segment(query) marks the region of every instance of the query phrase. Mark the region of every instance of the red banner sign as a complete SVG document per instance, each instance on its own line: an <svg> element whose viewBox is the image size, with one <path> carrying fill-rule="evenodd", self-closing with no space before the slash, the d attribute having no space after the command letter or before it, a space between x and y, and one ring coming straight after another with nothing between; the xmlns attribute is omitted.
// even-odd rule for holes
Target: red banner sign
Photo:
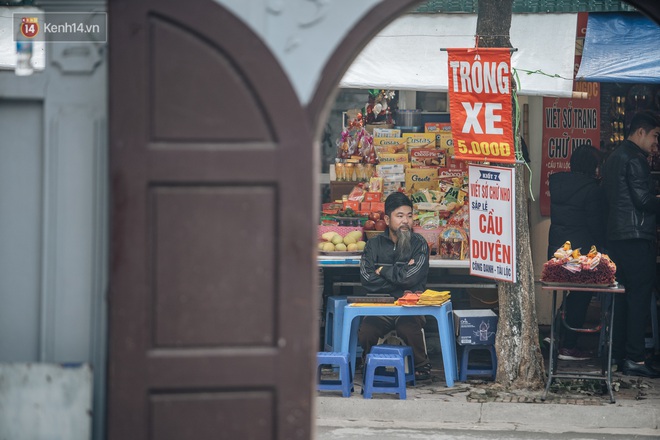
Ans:
<svg viewBox="0 0 660 440"><path fill-rule="evenodd" d="M540 206L541 216L550 216L550 209L549 176L556 172L570 171L570 158L573 150L580 145L588 144L600 149L600 102L599 83L588 83L576 82L574 88L579 91L587 91L588 99L551 98L543 97L543 125Z"/></svg>
<svg viewBox="0 0 660 440"><path fill-rule="evenodd" d="M452 133L456 159L507 163L515 162L515 151L512 122L510 49L506 48L473 48L471 49L448 49L448 82Z"/></svg>
<svg viewBox="0 0 660 440"><path fill-rule="evenodd" d="M587 93L588 99L551 98L543 97L543 131L540 199L540 211L542 216L550 216L550 209L549 176L554 172L570 171L570 157L573 150L581 144L590 144L599 149L600 143L600 83L576 81L573 86L575 91ZM579 69L582 53L582 49L588 21L588 13L582 11L578 16L574 76Z"/></svg>

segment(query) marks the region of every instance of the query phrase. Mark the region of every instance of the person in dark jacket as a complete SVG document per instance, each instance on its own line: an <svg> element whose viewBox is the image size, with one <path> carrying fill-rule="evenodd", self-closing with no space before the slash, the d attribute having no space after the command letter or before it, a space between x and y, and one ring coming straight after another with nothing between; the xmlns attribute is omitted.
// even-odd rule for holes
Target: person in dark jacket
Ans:
<svg viewBox="0 0 660 440"><path fill-rule="evenodd" d="M561 172L552 174L549 179L549 185L551 205L551 223L549 234L548 259L552 258L555 251L567 241L571 241L572 249L580 249L582 254L587 254L593 244L602 252L605 244L605 227L606 201L604 188L600 186L598 177L601 158L599 150L588 144L584 144L577 147L572 153L570 161L570 172ZM569 293L566 302L566 323L573 328L579 328L583 326L592 295L582 292ZM583 360L590 357L577 348L578 332L566 331L562 328L563 340L558 355L559 359L568 360Z"/></svg>
<svg viewBox="0 0 660 440"><path fill-rule="evenodd" d="M617 266L617 280L625 286L625 295L615 300L612 354L622 365L624 374L647 377L660 377L660 373L645 361L645 330L649 316L652 291L656 278L656 216L660 211L660 199L656 197L648 160L649 154L658 148L658 137L660 133L660 116L649 111L641 111L632 118L627 138L611 154L604 167L604 181L608 203L607 238L610 255Z"/></svg>
<svg viewBox="0 0 660 440"><path fill-rule="evenodd" d="M385 293L399 299L406 290L422 292L425 288L429 266L429 248L425 239L419 234L412 232L412 202L404 193L396 192L389 195L385 201L385 221L388 226L387 230L367 241L361 260L360 271L362 285L368 293ZM358 340L363 349L364 356L370 352L371 347L377 344L379 339L392 330L396 330L398 336L413 349L416 378L420 380L429 379L431 365L426 353L422 330L426 318L421 316L381 317L370 316L363 318L358 335Z"/></svg>

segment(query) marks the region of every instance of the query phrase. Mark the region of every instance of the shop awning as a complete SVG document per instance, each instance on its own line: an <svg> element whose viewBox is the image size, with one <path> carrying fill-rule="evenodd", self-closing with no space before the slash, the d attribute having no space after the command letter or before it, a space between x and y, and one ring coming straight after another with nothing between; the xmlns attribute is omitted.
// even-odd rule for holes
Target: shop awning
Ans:
<svg viewBox="0 0 660 440"><path fill-rule="evenodd" d="M660 27L653 21L640 14L632 13L590 13L589 16L581 63L577 78L585 81L604 82L652 83L660 83Z"/></svg>
<svg viewBox="0 0 660 440"><path fill-rule="evenodd" d="M340 82L340 87L369 89L373 88L427 91L447 91L447 52L441 52L441 48L459 48L474 47L477 16L473 14L410 14L395 20L375 37L357 57ZM575 48L577 14L513 14L510 33L512 46L518 50L512 55L512 63L519 76L519 95L571 96Z"/></svg>

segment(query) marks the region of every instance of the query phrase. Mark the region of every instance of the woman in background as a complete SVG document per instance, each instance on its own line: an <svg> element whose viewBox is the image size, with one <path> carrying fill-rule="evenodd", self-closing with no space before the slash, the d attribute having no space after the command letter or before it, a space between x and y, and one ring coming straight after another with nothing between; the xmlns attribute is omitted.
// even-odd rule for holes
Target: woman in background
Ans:
<svg viewBox="0 0 660 440"><path fill-rule="evenodd" d="M601 155L599 150L588 144L582 144L573 151L570 161L570 171L551 174L549 184L551 207L551 223L549 234L548 259L552 258L555 251L567 241L571 242L572 249L580 249L582 254L587 254L593 244L602 252L605 245L606 229L606 198L604 188L600 186L599 173L601 162ZM592 295L581 293L569 293L566 300L566 323L573 328L579 328L583 326ZM580 360L589 359L588 355L577 348L578 333L571 331L563 331L563 344L559 351L558 359L569 360Z"/></svg>

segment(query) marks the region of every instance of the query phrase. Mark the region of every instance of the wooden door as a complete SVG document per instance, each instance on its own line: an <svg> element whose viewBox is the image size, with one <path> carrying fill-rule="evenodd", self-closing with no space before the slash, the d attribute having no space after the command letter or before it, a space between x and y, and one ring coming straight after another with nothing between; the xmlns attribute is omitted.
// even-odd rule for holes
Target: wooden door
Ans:
<svg viewBox="0 0 660 440"><path fill-rule="evenodd" d="M148 439L308 439L311 434L315 352L317 344L317 292L314 220L318 205L313 187L313 140L302 108L289 81L268 49L250 29L213 1L120 0L109 2L110 32L110 143L112 191L111 282L109 301L108 439L113 440Z"/></svg>

